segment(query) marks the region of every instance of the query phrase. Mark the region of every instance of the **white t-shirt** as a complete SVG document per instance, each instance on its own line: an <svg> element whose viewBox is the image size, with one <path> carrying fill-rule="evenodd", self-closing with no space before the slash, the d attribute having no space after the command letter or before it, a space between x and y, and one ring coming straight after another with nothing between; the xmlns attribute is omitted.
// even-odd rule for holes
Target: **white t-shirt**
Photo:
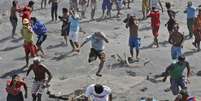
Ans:
<svg viewBox="0 0 201 101"><path fill-rule="evenodd" d="M88 86L86 90L85 95L87 97L92 97L93 101L109 101L109 96L111 93L111 89L109 87L105 86L103 86L104 89L102 93L101 94L97 94L95 91L95 84L91 84L93 85Z"/></svg>

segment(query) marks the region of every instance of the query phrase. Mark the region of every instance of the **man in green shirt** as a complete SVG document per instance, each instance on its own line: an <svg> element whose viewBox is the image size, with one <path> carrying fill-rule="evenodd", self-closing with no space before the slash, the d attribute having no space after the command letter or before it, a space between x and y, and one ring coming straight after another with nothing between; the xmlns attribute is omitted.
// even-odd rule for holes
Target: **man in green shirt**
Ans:
<svg viewBox="0 0 201 101"><path fill-rule="evenodd" d="M179 55L178 62L176 64L172 64L169 66L167 68L164 74L165 77L164 77L163 81L165 82L169 74L170 76L170 81L171 85L170 89L172 90L173 95L175 95L179 94L179 87L180 85L181 89L187 89L186 84L186 82L184 78L185 76L184 77L183 73L186 67L187 69L187 81L189 82L190 71L191 71L190 68L189 63L185 60L185 56L181 55L180 57Z"/></svg>

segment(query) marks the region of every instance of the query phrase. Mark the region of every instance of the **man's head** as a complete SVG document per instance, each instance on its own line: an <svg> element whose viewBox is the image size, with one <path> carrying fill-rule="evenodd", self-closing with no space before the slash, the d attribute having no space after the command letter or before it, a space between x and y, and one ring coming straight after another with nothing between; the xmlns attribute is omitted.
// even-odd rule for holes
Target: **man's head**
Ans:
<svg viewBox="0 0 201 101"><path fill-rule="evenodd" d="M33 24L37 22L37 18L35 17L31 17L31 24Z"/></svg>
<svg viewBox="0 0 201 101"><path fill-rule="evenodd" d="M193 5L192 1L188 1L187 4L188 8L189 7Z"/></svg>
<svg viewBox="0 0 201 101"><path fill-rule="evenodd" d="M103 92L104 88L102 85L98 84L96 84L94 88L95 88L95 92L98 94L101 94Z"/></svg>
<svg viewBox="0 0 201 101"><path fill-rule="evenodd" d="M166 2L165 4L167 9L170 9L171 7L171 3L170 2Z"/></svg>
<svg viewBox="0 0 201 101"><path fill-rule="evenodd" d="M33 7L34 3L34 1L29 1L28 5L29 7Z"/></svg>
<svg viewBox="0 0 201 101"><path fill-rule="evenodd" d="M68 9L66 8L62 8L62 10L63 14L68 12Z"/></svg>
<svg viewBox="0 0 201 101"><path fill-rule="evenodd" d="M23 25L29 25L30 22L29 19L25 18L23 20Z"/></svg>
<svg viewBox="0 0 201 101"><path fill-rule="evenodd" d="M40 57L34 57L33 62L33 64L39 64L41 61Z"/></svg>

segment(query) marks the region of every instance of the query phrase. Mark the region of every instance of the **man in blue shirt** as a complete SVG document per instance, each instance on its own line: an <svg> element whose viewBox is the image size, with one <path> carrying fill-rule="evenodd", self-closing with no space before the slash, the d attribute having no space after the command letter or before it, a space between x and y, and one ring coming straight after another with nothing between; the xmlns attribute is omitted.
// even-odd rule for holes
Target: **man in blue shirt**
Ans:
<svg viewBox="0 0 201 101"><path fill-rule="evenodd" d="M41 52L44 56L45 54L41 46L44 41L45 41L47 37L47 33L46 35L47 31L47 29L44 24L45 23L43 23L36 18L37 17L32 17L31 20L32 28L35 34L37 35L38 39L36 43L37 47L38 47L38 51L42 51Z"/></svg>
<svg viewBox="0 0 201 101"><path fill-rule="evenodd" d="M87 42L91 41L91 50L89 56L88 62L91 63L91 62L96 60L97 58L97 56L100 60L99 68L97 72L96 71L96 76L97 76L101 77L102 75L100 73L104 65L105 59L106 61L105 57L106 58L104 50L104 42L109 43L109 42L104 33L102 32L96 32L86 38L86 40L81 44L80 48L86 44Z"/></svg>
<svg viewBox="0 0 201 101"><path fill-rule="evenodd" d="M70 27L69 36L70 43L73 49L72 52L77 51L79 50L77 50L79 47L79 42L78 44L79 35L80 25L79 18L78 14L77 14L73 11L72 10L71 15L69 18Z"/></svg>
<svg viewBox="0 0 201 101"><path fill-rule="evenodd" d="M186 13L187 13L187 25L189 32L189 37L191 38L193 34L193 25L195 21L196 15L196 6L195 8L190 0L187 5L187 7L185 11L183 12Z"/></svg>

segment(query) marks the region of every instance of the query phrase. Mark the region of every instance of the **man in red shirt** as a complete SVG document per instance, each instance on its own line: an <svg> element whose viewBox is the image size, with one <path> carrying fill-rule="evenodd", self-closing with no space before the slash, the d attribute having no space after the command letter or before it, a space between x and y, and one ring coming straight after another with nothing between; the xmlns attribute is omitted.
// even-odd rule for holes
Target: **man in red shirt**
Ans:
<svg viewBox="0 0 201 101"><path fill-rule="evenodd" d="M160 12L154 7L153 7L151 12L149 13L147 17L151 17L151 23L152 31L154 38L154 45L156 45L157 49L159 47L158 40L159 33L158 33L160 26Z"/></svg>

